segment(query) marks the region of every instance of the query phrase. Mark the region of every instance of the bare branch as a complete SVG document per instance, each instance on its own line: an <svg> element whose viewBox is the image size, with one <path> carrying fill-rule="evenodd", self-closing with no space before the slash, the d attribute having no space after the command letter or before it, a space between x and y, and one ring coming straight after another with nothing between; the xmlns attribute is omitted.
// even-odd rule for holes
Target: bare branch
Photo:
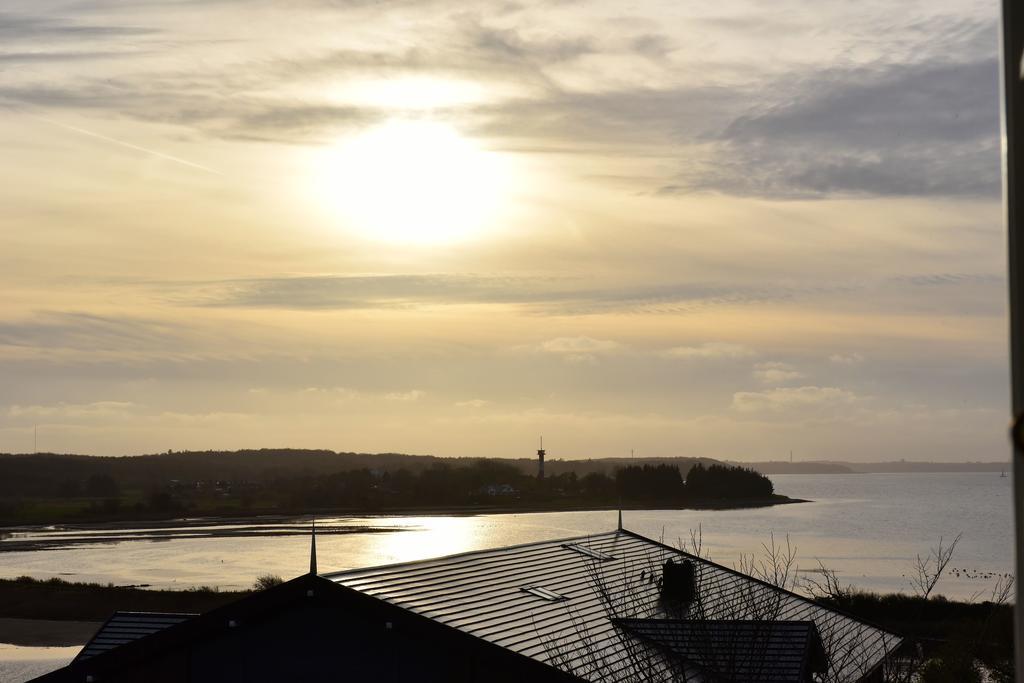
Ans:
<svg viewBox="0 0 1024 683"><path fill-rule="evenodd" d="M826 567L822 561L818 559L818 569L813 570L803 577L801 584L801 588L814 599L822 599L841 600L849 597L855 590L852 584L843 585L836 570ZM817 573L818 577L812 576Z"/></svg>
<svg viewBox="0 0 1024 683"><path fill-rule="evenodd" d="M952 558L957 545L963 535L959 532L948 546L944 546L943 540L940 536L938 546L931 548L928 555L923 558L918 554L913 565L914 572L910 578L911 585L918 596L927 599L931 594Z"/></svg>
<svg viewBox="0 0 1024 683"><path fill-rule="evenodd" d="M1015 577L1011 574L1003 574L996 582L991 591L990 601L997 605L1002 605L1008 602L1012 593L1015 582Z"/></svg>

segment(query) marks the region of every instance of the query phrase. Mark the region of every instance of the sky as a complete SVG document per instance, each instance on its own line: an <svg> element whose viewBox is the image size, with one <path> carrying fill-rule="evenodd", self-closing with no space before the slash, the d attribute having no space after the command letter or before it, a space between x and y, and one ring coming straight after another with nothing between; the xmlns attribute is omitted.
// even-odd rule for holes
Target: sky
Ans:
<svg viewBox="0 0 1024 683"><path fill-rule="evenodd" d="M44 451L115 455L194 449L285 447L466 456L529 457L543 434L549 457L692 456L760 460L997 460L1007 458L1008 386L1004 238L1000 170L997 2L749 0L640 2L515 1L441 2L158 0L139 2L7 0L0 12L0 452Z"/></svg>

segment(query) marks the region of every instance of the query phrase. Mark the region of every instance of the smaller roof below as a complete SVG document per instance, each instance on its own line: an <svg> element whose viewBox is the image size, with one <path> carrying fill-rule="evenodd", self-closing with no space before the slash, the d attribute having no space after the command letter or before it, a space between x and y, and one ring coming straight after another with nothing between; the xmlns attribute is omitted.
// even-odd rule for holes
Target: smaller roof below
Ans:
<svg viewBox="0 0 1024 683"><path fill-rule="evenodd" d="M178 613L125 612L118 611L111 616L76 656L74 661L80 661L157 632L192 618L196 614Z"/></svg>
<svg viewBox="0 0 1024 683"><path fill-rule="evenodd" d="M811 680L810 673L824 673L827 669L827 658L816 626L810 621L702 620L655 619L616 619L615 623L640 638L654 644L726 681L757 681L761 683L803 683Z"/></svg>

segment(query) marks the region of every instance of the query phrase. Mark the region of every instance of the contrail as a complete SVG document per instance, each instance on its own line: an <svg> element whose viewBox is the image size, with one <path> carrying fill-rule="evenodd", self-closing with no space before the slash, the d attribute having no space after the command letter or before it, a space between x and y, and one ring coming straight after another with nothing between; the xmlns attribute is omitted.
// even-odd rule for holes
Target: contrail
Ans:
<svg viewBox="0 0 1024 683"><path fill-rule="evenodd" d="M218 175L225 175L221 172L202 165L154 150L145 148L131 143L119 140L85 129L36 115L28 114L33 118L58 127L133 150L210 173Z"/></svg>

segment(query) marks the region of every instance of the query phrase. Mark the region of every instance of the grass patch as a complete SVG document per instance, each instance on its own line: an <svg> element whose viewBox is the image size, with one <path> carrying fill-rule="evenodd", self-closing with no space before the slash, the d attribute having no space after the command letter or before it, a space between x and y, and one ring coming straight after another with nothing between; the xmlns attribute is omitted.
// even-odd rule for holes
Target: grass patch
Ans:
<svg viewBox="0 0 1024 683"><path fill-rule="evenodd" d="M179 591L157 590L90 583L72 583L57 578L42 580L26 577L0 580L0 617L64 620L99 621L107 619L115 610L136 611L202 613L236 600L246 595L247 591L220 591L215 587L206 586Z"/></svg>

